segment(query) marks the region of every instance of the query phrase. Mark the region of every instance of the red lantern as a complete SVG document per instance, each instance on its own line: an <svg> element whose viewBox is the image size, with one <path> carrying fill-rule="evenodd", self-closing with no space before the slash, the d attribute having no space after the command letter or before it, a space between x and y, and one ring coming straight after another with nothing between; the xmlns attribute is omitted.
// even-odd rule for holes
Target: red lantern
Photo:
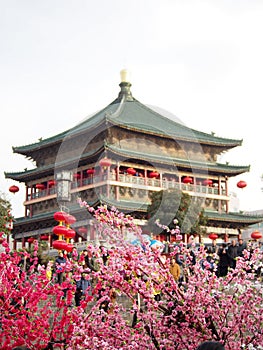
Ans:
<svg viewBox="0 0 263 350"><path fill-rule="evenodd" d="M110 167L112 163L111 160L105 157L106 158L102 158L99 162L99 165L104 168L109 167Z"/></svg>
<svg viewBox="0 0 263 350"><path fill-rule="evenodd" d="M207 186L211 186L213 183L214 182L210 179L205 179L203 182L204 185Z"/></svg>
<svg viewBox="0 0 263 350"><path fill-rule="evenodd" d="M255 240L263 238L262 237L262 236L261 232L257 231L255 231L251 233L251 238Z"/></svg>
<svg viewBox="0 0 263 350"><path fill-rule="evenodd" d="M95 171L92 167L92 169L88 169L87 172L88 175L92 175L96 172Z"/></svg>
<svg viewBox="0 0 263 350"><path fill-rule="evenodd" d="M60 212L55 212L54 214L54 218L55 220L60 222L64 222L66 217L67 213L66 213L62 211L58 211Z"/></svg>
<svg viewBox="0 0 263 350"><path fill-rule="evenodd" d="M40 236L40 239L44 241L48 241L49 239L49 235L44 235L44 234Z"/></svg>
<svg viewBox="0 0 263 350"><path fill-rule="evenodd" d="M45 185L41 183L37 183L39 184L36 184L35 188L36 186L36 189L43 190L45 189Z"/></svg>
<svg viewBox="0 0 263 350"><path fill-rule="evenodd" d="M151 173L150 171L149 177L152 178L157 178L159 175L160 174L156 171L152 171Z"/></svg>
<svg viewBox="0 0 263 350"><path fill-rule="evenodd" d="M73 178L77 180L80 179L81 175L78 173L74 173L73 176Z"/></svg>
<svg viewBox="0 0 263 350"><path fill-rule="evenodd" d="M209 236L210 239L212 240L216 240L218 237L218 235L214 233L211 233Z"/></svg>
<svg viewBox="0 0 263 350"><path fill-rule="evenodd" d="M183 183L186 184L191 184L193 181L192 177L187 176L183 178Z"/></svg>
<svg viewBox="0 0 263 350"><path fill-rule="evenodd" d="M33 243L35 239L36 238L30 237L27 239L28 244L29 243Z"/></svg>
<svg viewBox="0 0 263 350"><path fill-rule="evenodd" d="M53 187L55 184L55 180L49 180L48 183L49 187Z"/></svg>
<svg viewBox="0 0 263 350"><path fill-rule="evenodd" d="M60 236L65 236L63 235L67 232L68 228L62 225L58 225L54 227L53 228L52 230L55 235Z"/></svg>
<svg viewBox="0 0 263 350"><path fill-rule="evenodd" d="M241 180L241 181L238 182L237 185L238 188L244 188L248 185L247 184L246 182Z"/></svg>
<svg viewBox="0 0 263 350"><path fill-rule="evenodd" d="M67 225L71 225L75 223L76 221L76 219L73 215L67 214L65 216L65 222Z"/></svg>
<svg viewBox="0 0 263 350"><path fill-rule="evenodd" d="M64 232L64 238L69 239L74 238L76 234L76 232L72 229L68 228L67 231Z"/></svg>
<svg viewBox="0 0 263 350"><path fill-rule="evenodd" d="M67 243L67 246L63 249L66 250L68 252L72 252L72 251L74 247L74 245L70 243Z"/></svg>
<svg viewBox="0 0 263 350"><path fill-rule="evenodd" d="M9 187L9 191L12 193L15 193L19 191L19 187L15 185L13 185Z"/></svg>
<svg viewBox="0 0 263 350"><path fill-rule="evenodd" d="M79 227L81 228L78 228L78 232L81 234L86 234L87 232L87 228L83 227Z"/></svg>
<svg viewBox="0 0 263 350"><path fill-rule="evenodd" d="M67 246L68 245L66 241L62 240L55 240L54 242L53 240L52 246L54 249L61 250L65 250Z"/></svg>
<svg viewBox="0 0 263 350"><path fill-rule="evenodd" d="M133 168L128 168L127 171L128 174L131 175L135 175L136 174L136 170Z"/></svg>

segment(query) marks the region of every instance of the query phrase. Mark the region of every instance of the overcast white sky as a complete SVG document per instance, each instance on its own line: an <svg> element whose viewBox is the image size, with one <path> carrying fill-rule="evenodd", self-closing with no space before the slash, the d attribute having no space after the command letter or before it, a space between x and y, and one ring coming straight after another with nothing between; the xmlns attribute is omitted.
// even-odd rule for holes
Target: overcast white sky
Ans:
<svg viewBox="0 0 263 350"><path fill-rule="evenodd" d="M24 191L21 185L5 178L4 171L13 172L32 167L31 163L22 156L13 153L12 146L20 146L36 142L40 137L46 138L70 128L91 114L109 104L119 94L120 70L125 67L131 70L132 95L142 103L160 107L175 115L188 126L209 133L213 131L218 136L243 139L243 145L226 154L220 161L238 165L251 165L251 172L232 180L232 188L240 198L240 210L254 210L263 208L263 200L261 176L263 172L262 154L263 72L263 0L210 0L204 1L192 0L135 0L131 1L115 0L44 0L0 0L0 99L1 129L0 147L1 155L0 188L2 193L6 193L12 204L14 216L23 216ZM13 184L20 185L21 190L15 195L8 193L8 187ZM245 180L248 185L243 191L235 186L240 179Z"/></svg>

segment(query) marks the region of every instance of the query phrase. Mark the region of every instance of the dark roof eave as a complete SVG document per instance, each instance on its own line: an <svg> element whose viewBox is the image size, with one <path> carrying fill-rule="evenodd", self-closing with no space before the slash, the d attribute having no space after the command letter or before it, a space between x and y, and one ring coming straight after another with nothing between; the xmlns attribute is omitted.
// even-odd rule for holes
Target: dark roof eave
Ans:
<svg viewBox="0 0 263 350"><path fill-rule="evenodd" d="M182 167L189 168L189 165L192 169L203 170L207 170L213 172L221 173L225 175L233 176L241 174L250 170L250 166L232 166L228 164L214 163L206 163L175 158L170 157L168 159L162 155L156 155L148 153L146 157L144 153L128 150L121 149L111 145L107 145L108 150L113 154L120 156L127 159L127 157L132 157L135 159L139 159L143 161L148 161L149 159L153 162L158 163L169 165L171 164Z"/></svg>
<svg viewBox="0 0 263 350"><path fill-rule="evenodd" d="M127 210L133 210L137 212L142 212L146 213L148 205L147 204L143 204L143 206L141 202L120 201L111 200L105 197L101 197L100 201L105 204L111 207L117 207L119 211L120 210L126 211Z"/></svg>
<svg viewBox="0 0 263 350"><path fill-rule="evenodd" d="M36 175L40 175L47 172L54 171L54 164L50 164L52 165L49 165L32 169L26 170L22 172L15 172L11 173L7 172L4 172L5 178L13 179L14 180L23 182L36 179ZM100 154L103 150L104 149L104 145L99 147L91 152L84 153L81 159L83 160L84 159L91 156L95 156ZM58 161L56 164L56 170L60 167L66 166L70 167L70 164L75 162L77 158L72 158L59 163Z"/></svg>
<svg viewBox="0 0 263 350"><path fill-rule="evenodd" d="M32 144L21 146L13 146L12 149L14 153L20 154L26 156L30 158L32 153L36 151L38 151L44 148L45 147L49 147L58 144L60 144L65 138L68 139L72 137L77 137L84 133L87 129L81 129L79 126L85 122L81 123L75 127L53 136ZM105 123L106 121L106 117L102 119L101 119L96 123L93 126L94 129L99 127Z"/></svg>
<svg viewBox="0 0 263 350"><path fill-rule="evenodd" d="M189 161L181 159L168 157L170 158L166 160L164 156L148 154L146 158L145 153L143 153L121 149L108 145L107 144L107 149L113 154L126 158L127 156L144 161L148 161L149 159L154 162L168 165L173 164L183 167L188 168L190 167L201 171L206 169L207 171L230 176L235 176L241 174L250 170L250 166L231 166L227 164L213 163L200 163L191 161L189 166ZM35 176L54 170L54 165L52 164L47 166L39 168L32 169L21 172L17 172L11 173L5 172L5 178L13 179L13 180L22 182L29 181L35 179ZM95 151L83 154L82 159L84 159L97 154L99 155L103 150L105 146L98 147ZM57 162L56 167L63 166L70 166L70 163L72 163L77 159L73 158L72 159L68 159L64 162L58 163Z"/></svg>
<svg viewBox="0 0 263 350"><path fill-rule="evenodd" d="M205 211L205 216L207 217L208 221L221 221L232 223L237 223L250 225L258 223L263 222L263 216L258 216L245 214L235 213L229 212L231 213L221 213L217 212Z"/></svg>

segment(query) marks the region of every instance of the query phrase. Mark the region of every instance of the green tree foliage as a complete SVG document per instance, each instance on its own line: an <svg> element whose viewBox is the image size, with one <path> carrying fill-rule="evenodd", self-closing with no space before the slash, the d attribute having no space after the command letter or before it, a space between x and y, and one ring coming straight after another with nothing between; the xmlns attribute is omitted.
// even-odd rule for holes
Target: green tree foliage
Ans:
<svg viewBox="0 0 263 350"><path fill-rule="evenodd" d="M0 231L6 233L4 234L9 235L11 231L12 223L13 218L11 214L11 205L10 203L1 192L0 195Z"/></svg>
<svg viewBox="0 0 263 350"><path fill-rule="evenodd" d="M202 199L195 197L193 197L177 189L171 189L152 193L151 202L147 209L149 220L149 228L155 233L157 233L157 228L154 221L159 220L171 229L175 228L176 225L181 226L181 233L203 233L207 221L202 206ZM178 219L178 223L174 223L174 219Z"/></svg>

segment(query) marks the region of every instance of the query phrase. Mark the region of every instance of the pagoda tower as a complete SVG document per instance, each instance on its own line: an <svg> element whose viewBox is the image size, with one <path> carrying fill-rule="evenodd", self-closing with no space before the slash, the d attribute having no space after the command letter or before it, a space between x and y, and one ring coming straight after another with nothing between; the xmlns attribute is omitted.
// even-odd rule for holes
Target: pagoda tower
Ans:
<svg viewBox="0 0 263 350"><path fill-rule="evenodd" d="M77 233L76 240L94 241L96 234L91 217L87 217L87 211L79 207L76 200L80 198L94 207L102 203L114 207L135 217L141 225L147 223L147 207L151 202L151 194L156 191L177 188L193 196L203 198L205 213L208 219L208 232L216 232L224 241L229 236L238 236L242 229L261 221L258 216L255 217L229 212L229 204L228 179L249 171L249 166L239 166L219 163L217 159L221 154L242 144L242 140L223 138L192 129L143 104L133 97L127 71L123 70L121 74L120 90L116 99L104 108L76 126L56 135L25 146L13 147L13 152L30 159L34 165L32 169L19 172L5 172L5 177L24 185L26 189L26 197L24 202L25 212L24 217L16 218L13 229L14 249L20 241L24 247L29 237L39 238L48 234L51 246L53 241L52 228L56 223L52 215L58 210L67 210L77 218L74 228Z"/></svg>

